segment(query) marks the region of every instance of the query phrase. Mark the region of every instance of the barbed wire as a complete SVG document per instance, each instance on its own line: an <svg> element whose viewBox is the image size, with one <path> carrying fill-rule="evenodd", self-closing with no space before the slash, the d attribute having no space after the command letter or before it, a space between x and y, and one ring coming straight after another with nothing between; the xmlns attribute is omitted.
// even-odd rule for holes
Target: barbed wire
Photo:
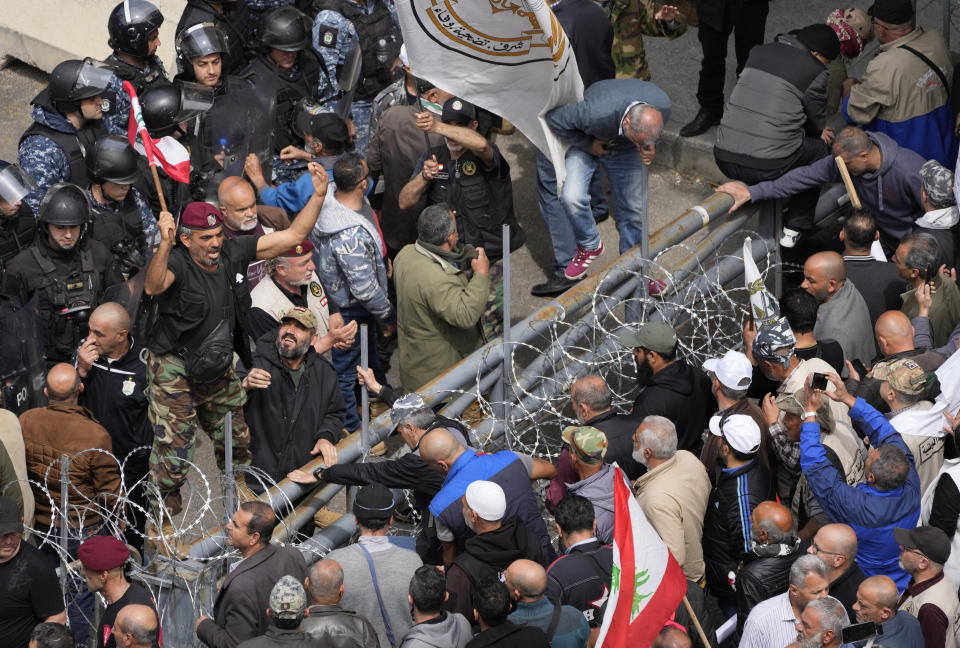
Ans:
<svg viewBox="0 0 960 648"><path fill-rule="evenodd" d="M723 286L717 268L742 261L739 248L730 253L715 252L698 259L693 246L682 242L662 252L631 276L635 286L654 277L666 284L660 295L619 297L623 282L605 292L595 288L587 306L570 313L560 310L535 339L514 343L509 351L512 361L511 385L501 401L479 387L485 362L479 362L473 385L449 393L449 401L472 392L478 398L462 417L467 424L487 432L471 435L478 448L488 452L507 446L506 434L514 451L553 460L560 451L560 430L578 422L569 407L569 390L574 379L588 373L601 375L612 391L614 408L629 411L636 388L636 367L631 351L616 342L623 331L657 316L679 328L679 356L694 367L731 349L741 348L741 326L749 311L747 290L741 285ZM249 495L236 481L219 472L211 477L196 463L183 460L189 477L181 489L184 510L173 518L145 503L160 500L159 491L147 474L128 485L131 457L150 448L143 445L121 461L104 449L88 448L69 458L72 465L89 453L101 453L117 463L121 477L119 493L90 495L75 483L68 483L69 503L65 511L59 499L62 466L58 460L48 465L42 479L28 481L37 499L47 503L51 512L50 528L30 527L38 546L56 555L65 567L68 581L79 584L84 580L70 550L94 531L122 538L127 530L152 549L130 563L129 576L147 588L156 600L162 623L183 618L183 607L197 616L211 612L219 577L239 554L223 541L221 550L205 556L190 556L190 545L224 525L227 499L239 504ZM277 489L279 503L276 507L280 527L290 539L300 539L294 525L295 503ZM247 466L235 469L256 493L274 489L277 484L262 470ZM390 531L396 534L417 535L420 520L410 491L405 492L409 523ZM759 264L762 274L783 268L774 261L774 251L767 247ZM549 353L540 375L530 375L526 369ZM730 237L731 242L750 234L756 247L765 243L755 232L745 231ZM304 548L320 559L333 548L314 545ZM69 520L67 542L63 544L60 531L63 518ZM687 270L677 270L677 259L695 259ZM74 603L77 587L64 592L65 604ZM146 520L145 531L138 526L138 518ZM542 497L545 484L535 486ZM507 420L498 417L506 410ZM19 487L19 481L5 487Z"/></svg>

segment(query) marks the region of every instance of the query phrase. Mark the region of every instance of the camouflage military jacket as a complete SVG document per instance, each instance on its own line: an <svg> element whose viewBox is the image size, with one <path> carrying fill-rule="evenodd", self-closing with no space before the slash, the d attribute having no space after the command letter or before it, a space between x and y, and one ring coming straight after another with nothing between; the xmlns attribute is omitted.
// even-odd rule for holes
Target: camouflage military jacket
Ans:
<svg viewBox="0 0 960 648"><path fill-rule="evenodd" d="M649 81L651 76L645 54L643 42L643 36L675 38L685 33L687 26L686 18L680 12L672 23L659 21L654 18L658 8L652 0L609 0L607 7L613 27L612 55L616 71L616 78L636 78Z"/></svg>

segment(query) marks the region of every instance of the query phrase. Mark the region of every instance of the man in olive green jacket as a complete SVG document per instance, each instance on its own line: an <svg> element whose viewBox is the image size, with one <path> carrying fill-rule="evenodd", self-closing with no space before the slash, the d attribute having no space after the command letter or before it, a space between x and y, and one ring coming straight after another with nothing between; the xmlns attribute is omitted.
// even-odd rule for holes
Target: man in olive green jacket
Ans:
<svg viewBox="0 0 960 648"><path fill-rule="evenodd" d="M407 392L415 391L483 345L484 339L480 319L486 307L490 283L490 263L483 249L464 244L459 241L455 217L447 204L439 203L425 208L417 220L418 238L414 244L405 246L394 260L394 278L397 294L398 314L397 321L401 385Z"/></svg>

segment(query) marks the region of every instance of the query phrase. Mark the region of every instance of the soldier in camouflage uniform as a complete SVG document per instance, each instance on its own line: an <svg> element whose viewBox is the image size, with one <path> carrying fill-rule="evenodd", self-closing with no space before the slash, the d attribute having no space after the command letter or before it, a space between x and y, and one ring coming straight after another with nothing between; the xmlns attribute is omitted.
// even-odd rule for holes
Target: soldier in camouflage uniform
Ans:
<svg viewBox="0 0 960 648"><path fill-rule="evenodd" d="M344 90L337 83L340 71L353 47L359 45L362 55L362 67L350 110L357 132L356 149L361 155L365 155L371 132L370 126L372 103L377 94L391 83L393 72L398 65L399 51L402 41L393 0L314 0L313 5L318 10L313 27L313 46L323 59L334 94L322 99L334 99Z"/></svg>
<svg viewBox="0 0 960 648"><path fill-rule="evenodd" d="M607 7L614 30L612 52L617 78L636 78L649 81L651 77L644 50L643 36L675 38L685 33L687 26L686 18L673 6L665 5L658 9L651 0L609 0Z"/></svg>
<svg viewBox="0 0 960 648"><path fill-rule="evenodd" d="M227 412L233 412L232 440L234 465L245 466L250 464L250 434L242 413L246 396L233 367L234 349L247 367L253 365L244 325L250 301L246 270L251 261L272 258L303 241L312 228L326 196L327 174L317 165L311 165L315 193L288 229L264 235L224 240L221 213L210 204L197 202L189 204L181 217L180 245L174 248L174 221L172 215L163 211L159 221L161 241L146 270L144 291L156 300L148 341L147 371L149 406L148 414L156 435L149 462L157 490L147 489L154 506L159 493L170 516L178 513L182 506L179 490L193 457L198 424L208 431L215 443L218 466L224 466L224 420Z"/></svg>

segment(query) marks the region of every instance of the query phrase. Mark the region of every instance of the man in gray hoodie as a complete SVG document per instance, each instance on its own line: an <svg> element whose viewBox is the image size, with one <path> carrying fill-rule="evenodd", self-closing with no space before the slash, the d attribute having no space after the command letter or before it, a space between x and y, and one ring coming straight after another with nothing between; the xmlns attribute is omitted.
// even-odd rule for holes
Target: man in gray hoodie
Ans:
<svg viewBox="0 0 960 648"><path fill-rule="evenodd" d="M443 610L442 606L448 597L445 574L434 566L424 566L418 567L410 581L408 599L411 605L414 624L402 639L399 648L463 648L473 637L470 622L461 614Z"/></svg>
<svg viewBox="0 0 960 648"><path fill-rule="evenodd" d="M797 168L776 179L748 186L735 182L723 183L716 191L731 194L735 201L730 211L734 211L746 202L791 196L807 188L842 182L834 156L841 156L851 176L853 185L865 209L871 212L881 233L881 242L888 257L893 253L899 239L913 231L915 219L922 213L920 168L926 161L913 151L899 147L891 138L881 133L868 132L856 127L847 127L837 133L832 146L832 154L809 165Z"/></svg>

